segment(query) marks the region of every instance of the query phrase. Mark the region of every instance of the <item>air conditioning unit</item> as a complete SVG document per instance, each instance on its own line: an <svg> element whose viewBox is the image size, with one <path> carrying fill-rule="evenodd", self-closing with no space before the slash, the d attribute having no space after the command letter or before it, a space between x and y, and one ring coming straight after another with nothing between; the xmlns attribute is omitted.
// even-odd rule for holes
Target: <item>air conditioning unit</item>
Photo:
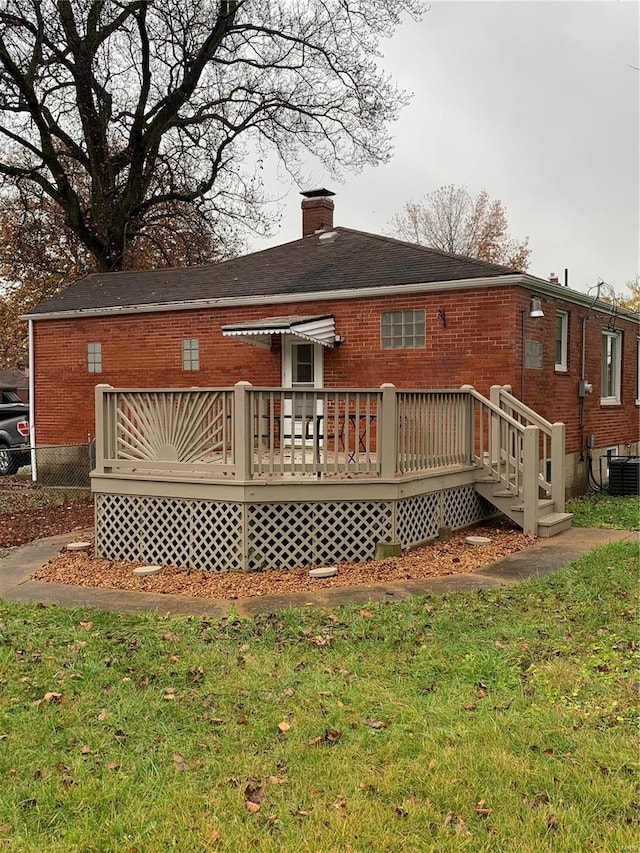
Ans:
<svg viewBox="0 0 640 853"><path fill-rule="evenodd" d="M636 495L640 495L640 457L635 457L631 456L623 457L612 457L609 461L609 494L613 496Z"/></svg>

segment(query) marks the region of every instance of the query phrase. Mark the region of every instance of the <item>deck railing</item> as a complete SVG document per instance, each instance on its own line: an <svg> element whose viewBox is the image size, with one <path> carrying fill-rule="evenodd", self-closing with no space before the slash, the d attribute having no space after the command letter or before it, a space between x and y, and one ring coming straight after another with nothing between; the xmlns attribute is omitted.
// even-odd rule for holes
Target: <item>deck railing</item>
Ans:
<svg viewBox="0 0 640 853"><path fill-rule="evenodd" d="M525 427L534 426L539 432L539 438L536 458L538 486L545 494L553 499L556 512L563 512L565 504L565 424L561 422L551 423L512 395L510 386L491 386L490 397L492 403Z"/></svg>
<svg viewBox="0 0 640 853"><path fill-rule="evenodd" d="M549 491L564 505L564 425L546 422L512 396L505 387L493 386L490 401L468 386L455 390L400 390L388 383L377 389L258 388L242 381L232 388L171 390L133 390L96 386L96 474L175 480L236 481L306 478L386 479L472 466L480 468L497 483L529 504L540 491ZM551 479L541 469L541 462L550 451Z"/></svg>

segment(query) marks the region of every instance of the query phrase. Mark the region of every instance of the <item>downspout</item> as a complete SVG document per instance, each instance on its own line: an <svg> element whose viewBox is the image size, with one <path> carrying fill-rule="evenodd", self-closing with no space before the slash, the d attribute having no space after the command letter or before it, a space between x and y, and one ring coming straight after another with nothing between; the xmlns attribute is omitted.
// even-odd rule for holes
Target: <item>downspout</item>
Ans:
<svg viewBox="0 0 640 853"><path fill-rule="evenodd" d="M29 373L29 398L30 448L32 481L37 483L36 435L35 422L35 374L34 351L34 336L33 319L28 319L28 351Z"/></svg>
<svg viewBox="0 0 640 853"><path fill-rule="evenodd" d="M582 394L579 398L579 426L580 450L579 461L584 461L585 457L585 403L586 397ZM581 365L580 380L583 384L586 380L586 331L589 308L582 319Z"/></svg>

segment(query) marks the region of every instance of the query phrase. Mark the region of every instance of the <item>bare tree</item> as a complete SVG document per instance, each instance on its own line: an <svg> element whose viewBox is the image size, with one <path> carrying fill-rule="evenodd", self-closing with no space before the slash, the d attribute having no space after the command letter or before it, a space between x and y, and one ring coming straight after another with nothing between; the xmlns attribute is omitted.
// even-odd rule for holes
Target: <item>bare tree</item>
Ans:
<svg viewBox="0 0 640 853"><path fill-rule="evenodd" d="M352 169L385 161L391 153L387 127L406 99L376 66L378 38L392 33L403 14L420 14L421 0L164 0L3 0L0 10L0 171L7 181L55 203L63 210L65 222L102 270L116 270L126 265L126 247L138 240L153 219L184 204L201 217L213 219L221 243L239 221L260 228L259 185L243 176L241 169L246 152L276 150L291 174L298 175L301 151L309 150L329 167Z"/></svg>
<svg viewBox="0 0 640 853"><path fill-rule="evenodd" d="M395 216L392 221L393 232L403 239L449 252L501 264L523 271L527 269L529 256L528 237L521 241L514 240L508 233L508 222L505 207L500 200L491 200L486 191L481 192L473 199L466 188L446 185L426 195L421 203L407 202L402 213Z"/></svg>

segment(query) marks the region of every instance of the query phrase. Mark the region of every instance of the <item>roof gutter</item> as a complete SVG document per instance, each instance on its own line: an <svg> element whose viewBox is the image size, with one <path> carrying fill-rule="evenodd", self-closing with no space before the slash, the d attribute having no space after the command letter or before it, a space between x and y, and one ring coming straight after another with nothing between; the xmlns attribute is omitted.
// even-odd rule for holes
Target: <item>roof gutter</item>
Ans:
<svg viewBox="0 0 640 853"><path fill-rule="evenodd" d="M198 310L209 308L218 308L327 301L342 299L351 299L372 296L387 296L429 292L522 284L524 279L520 273L512 275L426 283L422 282L407 284L352 288L320 292L314 291L307 293L282 293L234 297L227 297L159 303L151 303L144 305L116 306L22 315L21 319L37 320L148 313L167 311Z"/></svg>
<svg viewBox="0 0 640 853"><path fill-rule="evenodd" d="M593 298L581 293L527 274L516 273L508 275L434 282L423 282L407 284L352 288L320 292L298 293L283 293L234 297L225 297L138 305L105 307L22 315L21 319L37 321L41 320L103 317L166 312L201 310L211 308L254 307L271 305L328 301L442 292L494 287L520 286L530 290L586 306L592 306ZM618 315L640 322L640 317L635 313L618 307ZM600 300L592 309L610 313L612 306Z"/></svg>

